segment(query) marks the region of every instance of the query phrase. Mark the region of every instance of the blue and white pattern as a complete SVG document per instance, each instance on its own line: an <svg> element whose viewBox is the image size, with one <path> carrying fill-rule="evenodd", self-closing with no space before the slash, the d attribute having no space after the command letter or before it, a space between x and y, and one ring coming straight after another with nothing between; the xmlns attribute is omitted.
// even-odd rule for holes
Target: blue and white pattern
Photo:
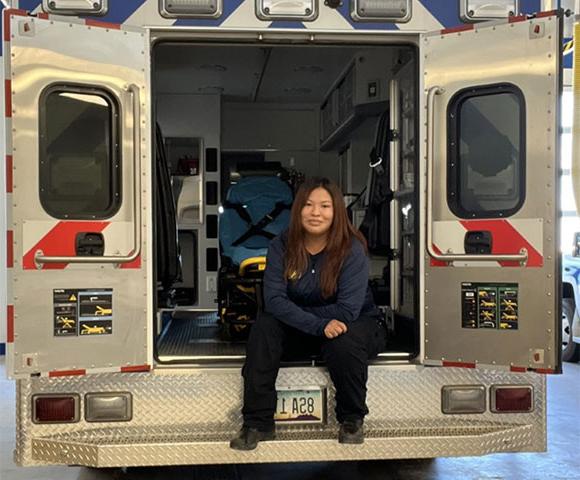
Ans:
<svg viewBox="0 0 580 480"><path fill-rule="evenodd" d="M335 10L325 7L323 0L318 0L321 10L317 20L310 22L275 21L271 22L258 19L255 14L255 0L223 0L223 13L219 19L165 19L159 13L159 0L109 0L109 13L100 19L106 22L126 24L136 26L189 26L245 28L301 28L322 30L326 29L339 30L351 29L356 30L376 30L427 31L456 26L462 23L459 14L459 0L416 0L412 2L413 13L411 21L407 23L355 22L351 19L349 0L343 0L343 5ZM526 14L541 11L541 0L520 0L520 12ZM18 0L18 8L34 12L41 10L42 0Z"/></svg>

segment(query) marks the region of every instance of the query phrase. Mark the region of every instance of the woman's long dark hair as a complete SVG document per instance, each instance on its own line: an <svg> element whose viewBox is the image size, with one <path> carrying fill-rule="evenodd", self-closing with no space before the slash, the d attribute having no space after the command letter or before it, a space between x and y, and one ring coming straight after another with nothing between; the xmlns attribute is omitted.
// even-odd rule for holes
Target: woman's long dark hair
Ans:
<svg viewBox="0 0 580 480"><path fill-rule="evenodd" d="M331 195L333 206L333 220L327 238L327 243L325 249L325 258L321 268L320 285L323 297L328 298L334 295L336 291L338 278L345 258L350 251L353 237L359 240L366 250L367 246L365 238L349 221L341 190L335 183L326 178L315 177L307 180L301 185L296 195L291 211L291 215L285 259L285 277L290 280L296 280L306 271L308 264L308 253L305 247L305 232L302 224L301 213L312 191L318 188L323 188Z"/></svg>

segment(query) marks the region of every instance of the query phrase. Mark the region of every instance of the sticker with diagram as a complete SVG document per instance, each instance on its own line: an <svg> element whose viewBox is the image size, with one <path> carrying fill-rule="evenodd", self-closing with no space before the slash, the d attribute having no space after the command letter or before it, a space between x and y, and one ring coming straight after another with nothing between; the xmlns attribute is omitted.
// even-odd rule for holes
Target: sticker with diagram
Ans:
<svg viewBox="0 0 580 480"><path fill-rule="evenodd" d="M54 320L54 336L64 337L69 336L84 336L112 334L113 314L112 289L54 289L53 294Z"/></svg>
<svg viewBox="0 0 580 480"><path fill-rule="evenodd" d="M462 303L462 327L473 329L509 329L514 330L518 329L518 284L472 283L462 283L461 297Z"/></svg>

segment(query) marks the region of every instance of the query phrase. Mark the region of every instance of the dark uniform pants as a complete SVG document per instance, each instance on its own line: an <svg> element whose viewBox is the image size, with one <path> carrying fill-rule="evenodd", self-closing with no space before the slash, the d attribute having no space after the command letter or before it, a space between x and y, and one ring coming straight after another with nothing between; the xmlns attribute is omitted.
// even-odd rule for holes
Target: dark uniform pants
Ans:
<svg viewBox="0 0 580 480"><path fill-rule="evenodd" d="M362 316L356 321L349 324L347 332L333 339L309 335L285 324L269 314L262 313L252 327L247 346L246 361L242 371L244 382L244 403L242 411L245 426L265 430L273 429L274 423L273 417L275 412L277 399L275 384L283 355L294 349L303 353L321 353L336 389L336 417L339 422L358 418L362 419L368 412L366 404L366 386L368 374L368 362L386 347L386 331L381 320L376 316Z"/></svg>

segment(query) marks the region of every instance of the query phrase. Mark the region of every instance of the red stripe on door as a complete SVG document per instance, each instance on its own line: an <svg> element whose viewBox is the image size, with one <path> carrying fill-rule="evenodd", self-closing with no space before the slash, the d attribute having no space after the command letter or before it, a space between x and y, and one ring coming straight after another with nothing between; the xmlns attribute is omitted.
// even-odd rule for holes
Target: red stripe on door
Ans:
<svg viewBox="0 0 580 480"><path fill-rule="evenodd" d="M469 231L490 231L492 238L492 254L518 254L524 247L528 253L528 260L525 266L532 267L539 267L543 266L543 257L514 227L511 223L506 220L502 219L500 220L464 220L459 222ZM520 266L519 262L498 262L503 266Z"/></svg>
<svg viewBox="0 0 580 480"><path fill-rule="evenodd" d="M58 223L37 243L23 256L23 267L25 270L30 269L37 269L35 263L34 259L36 252L41 251L46 256L76 256L75 248L77 234L83 232L88 232L101 233L111 222L95 222L81 221L77 222L67 221ZM68 265L65 263L42 264L42 269L64 269Z"/></svg>
<svg viewBox="0 0 580 480"><path fill-rule="evenodd" d="M27 11L20 9L8 9L4 11L4 17L3 21L4 33L4 41L9 41L11 37L10 18L11 15L20 16L27 16Z"/></svg>
<svg viewBox="0 0 580 480"><path fill-rule="evenodd" d="M67 370L55 371L51 371L48 373L49 377L53 378L53 377L74 376L85 375L87 370L83 369L79 369L77 370Z"/></svg>
<svg viewBox="0 0 580 480"><path fill-rule="evenodd" d="M119 30L121 29L121 25L119 24L104 22L91 19L87 19L86 18L85 23L87 26L103 28L115 30Z"/></svg>
<svg viewBox="0 0 580 480"><path fill-rule="evenodd" d="M442 266L444 267L449 265L449 262L447 262L439 260L432 258L430 258L430 266L435 266L439 267ZM442 253L440 249L435 245L432 245L433 250L438 254Z"/></svg>
<svg viewBox="0 0 580 480"><path fill-rule="evenodd" d="M447 361L443 361L442 364L444 367L465 368L473 369L477 368L475 363L461 362Z"/></svg>
<svg viewBox="0 0 580 480"><path fill-rule="evenodd" d="M151 370L151 366L146 364L147 365L126 366L121 367L120 370L123 373L144 372L148 372Z"/></svg>
<svg viewBox="0 0 580 480"><path fill-rule="evenodd" d="M14 341L14 306L12 305L7 305L7 343L13 343Z"/></svg>
<svg viewBox="0 0 580 480"><path fill-rule="evenodd" d="M12 155L7 155L6 158L6 189L7 193L12 193L13 191L13 159Z"/></svg>
<svg viewBox="0 0 580 480"><path fill-rule="evenodd" d="M137 269L141 268L141 255L139 255L136 259L131 262L127 263L122 263L120 267L122 269Z"/></svg>
<svg viewBox="0 0 580 480"><path fill-rule="evenodd" d="M11 80L9 79L5 79L5 117L7 118L11 118L12 114L12 99L11 94L12 96Z"/></svg>
<svg viewBox="0 0 580 480"><path fill-rule="evenodd" d="M14 262L14 253L13 255L14 250L13 237L14 237L13 232L12 230L7 230L7 256L6 260L7 264L7 268L13 268Z"/></svg>

